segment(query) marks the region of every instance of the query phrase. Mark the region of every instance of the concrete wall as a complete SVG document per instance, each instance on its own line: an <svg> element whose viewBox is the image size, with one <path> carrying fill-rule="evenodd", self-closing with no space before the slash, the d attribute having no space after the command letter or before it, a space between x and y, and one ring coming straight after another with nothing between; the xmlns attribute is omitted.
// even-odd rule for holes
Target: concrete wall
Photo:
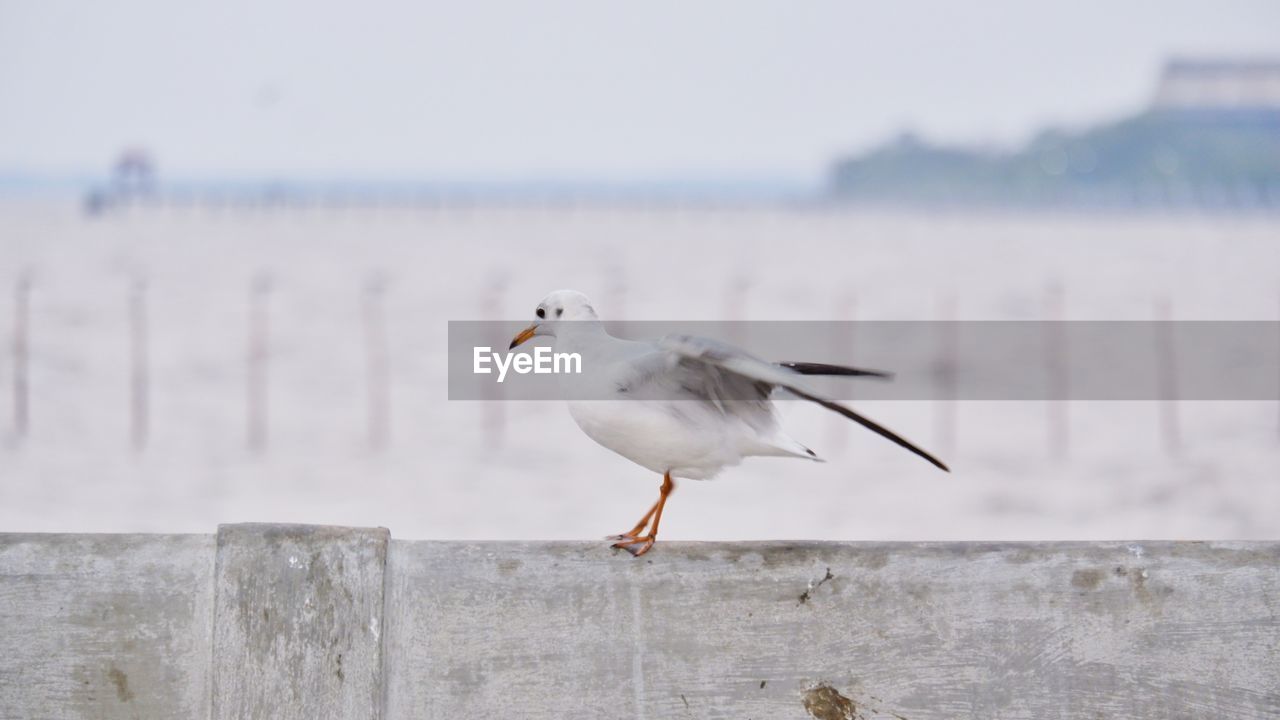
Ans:
<svg viewBox="0 0 1280 720"><path fill-rule="evenodd" d="M639 560L595 543L466 543L392 541L385 530L238 524L210 536L0 535L0 718L818 718L1280 718L1280 543L791 543L721 544L663 543Z"/></svg>

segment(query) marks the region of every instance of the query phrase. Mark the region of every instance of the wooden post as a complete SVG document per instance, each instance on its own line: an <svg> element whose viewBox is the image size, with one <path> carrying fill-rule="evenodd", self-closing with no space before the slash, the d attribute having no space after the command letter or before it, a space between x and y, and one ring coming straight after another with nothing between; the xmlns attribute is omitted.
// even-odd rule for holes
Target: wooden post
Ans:
<svg viewBox="0 0 1280 720"><path fill-rule="evenodd" d="M498 395L497 385L485 383L484 388L484 396L481 402L481 442L484 447L501 447L505 439L506 413L506 405ZM507 283L506 273L502 270L495 270L481 300L481 315L486 320L500 320L502 312L502 301L505 294Z"/></svg>
<svg viewBox="0 0 1280 720"><path fill-rule="evenodd" d="M1157 378L1160 401L1161 434L1166 451L1170 456L1178 456L1181 451L1177 373L1176 344L1174 340L1171 303L1167 297L1161 297L1156 302L1156 332Z"/></svg>
<svg viewBox="0 0 1280 720"><path fill-rule="evenodd" d="M268 372L269 350L269 325L268 302L272 284L270 276L264 272L260 272L252 279L250 287L250 307L247 398L247 437L249 450L258 455L266 450L268 439Z"/></svg>
<svg viewBox="0 0 1280 720"><path fill-rule="evenodd" d="M833 362L837 364L854 365L853 356L855 338L856 296L853 292L846 292L838 299L835 311L837 321L831 336ZM828 419L828 442L831 448L842 451L845 449L848 437L849 424L846 419L832 413Z"/></svg>
<svg viewBox="0 0 1280 720"><path fill-rule="evenodd" d="M390 432L390 376L389 345L386 326L384 300L387 283L384 275L375 272L367 278L363 294L362 313L363 318L366 364L366 386L367 438L370 449L377 451L385 449L389 442Z"/></svg>
<svg viewBox="0 0 1280 720"><path fill-rule="evenodd" d="M725 289L723 312L722 317L729 321L728 334L728 340L735 344L742 345L746 340L746 328L742 320L746 315L749 294L753 286L752 280L742 273L733 277Z"/></svg>
<svg viewBox="0 0 1280 720"><path fill-rule="evenodd" d="M132 445L135 451L141 452L147 444L149 430L149 383L148 330L146 300L146 292L147 286L145 277L138 276L132 281L129 298L131 369L130 376L131 394L130 412Z"/></svg>
<svg viewBox="0 0 1280 720"><path fill-rule="evenodd" d="M936 368L937 398L935 402L935 429L939 451L948 456L954 456L957 443L957 397L959 338L957 316L957 299L952 292L939 298L937 311L939 342Z"/></svg>
<svg viewBox="0 0 1280 720"><path fill-rule="evenodd" d="M30 297L33 278L28 270L19 275L15 289L13 344L13 429L15 438L20 440L28 435L30 418L29 409L29 335Z"/></svg>
<svg viewBox="0 0 1280 720"><path fill-rule="evenodd" d="M1048 441L1051 457L1056 460L1065 460L1069 452L1070 437L1068 400L1070 392L1068 345L1065 321L1065 289L1061 283L1055 282L1050 285L1046 294L1045 351L1045 363L1048 382L1047 422L1048 428Z"/></svg>
<svg viewBox="0 0 1280 720"><path fill-rule="evenodd" d="M610 320L621 321L626 319L628 285L624 266L610 261L605 267L603 276L609 279L607 303L601 310Z"/></svg>

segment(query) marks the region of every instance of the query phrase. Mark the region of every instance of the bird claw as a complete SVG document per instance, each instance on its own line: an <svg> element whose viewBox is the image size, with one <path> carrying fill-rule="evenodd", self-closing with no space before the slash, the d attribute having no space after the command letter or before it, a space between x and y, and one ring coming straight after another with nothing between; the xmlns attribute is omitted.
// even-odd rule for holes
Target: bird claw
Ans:
<svg viewBox="0 0 1280 720"><path fill-rule="evenodd" d="M610 546L615 549L621 549L626 551L634 557L639 557L649 551L655 545L655 538L651 537L617 536L613 536L606 539L615 540L621 540Z"/></svg>

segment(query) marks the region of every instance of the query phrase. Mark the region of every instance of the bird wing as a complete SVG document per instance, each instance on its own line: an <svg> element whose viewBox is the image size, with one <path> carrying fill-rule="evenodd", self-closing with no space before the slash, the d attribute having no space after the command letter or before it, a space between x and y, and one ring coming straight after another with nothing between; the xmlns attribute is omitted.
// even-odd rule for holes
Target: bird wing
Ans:
<svg viewBox="0 0 1280 720"><path fill-rule="evenodd" d="M934 456L887 428L845 406L822 397L805 384L800 371L763 360L731 345L711 339L685 335L667 335L654 345L664 353L653 354L636 379L662 383L668 391L678 388L688 394L723 408L735 407L757 413L764 412L772 421L772 410L768 399L774 388L781 388L799 397L836 412L921 457L942 470L949 472L949 468Z"/></svg>
<svg viewBox="0 0 1280 720"><path fill-rule="evenodd" d="M628 358L617 367L626 367L624 372L614 374L614 388L619 396L631 399L663 402L668 411L684 419L690 419L702 414L707 414L740 420L765 437L778 426L770 397L777 384L750 372L742 372L718 362L708 362L689 346L684 353L673 347L668 347L665 340L645 344L645 351ZM702 351L714 352L715 341L691 337L692 342L702 343ZM745 354L729 346L723 346L725 353L731 351L750 360ZM756 360L763 370L768 363ZM725 356L725 361L732 363L732 358Z"/></svg>
<svg viewBox="0 0 1280 720"><path fill-rule="evenodd" d="M781 362L777 365L791 369L803 375L836 376L865 377L872 377L884 379L893 379L893 373L877 370L808 362Z"/></svg>

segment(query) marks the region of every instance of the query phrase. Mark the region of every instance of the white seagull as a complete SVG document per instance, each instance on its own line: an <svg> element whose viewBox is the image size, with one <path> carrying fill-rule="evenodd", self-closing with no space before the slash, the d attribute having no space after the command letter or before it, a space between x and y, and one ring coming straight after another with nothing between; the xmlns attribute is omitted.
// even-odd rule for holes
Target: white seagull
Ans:
<svg viewBox="0 0 1280 720"><path fill-rule="evenodd" d="M950 471L940 460L886 428L844 406L815 394L803 384L803 375L889 376L882 372L815 363L770 363L720 341L684 335L670 335L656 341L638 342L613 337L606 332L589 300L579 292L563 289L549 294L535 309L536 320L511 341L510 350L537 336L553 337L555 353L576 353L581 357L582 375L561 375L571 415L583 432L601 445L646 468L663 475L659 499L630 531L606 538L638 558L654 546L665 502L675 486L673 478L707 479L751 456L783 456L822 461L815 453L780 430L771 396L777 388L835 411L916 454L945 471Z"/></svg>

